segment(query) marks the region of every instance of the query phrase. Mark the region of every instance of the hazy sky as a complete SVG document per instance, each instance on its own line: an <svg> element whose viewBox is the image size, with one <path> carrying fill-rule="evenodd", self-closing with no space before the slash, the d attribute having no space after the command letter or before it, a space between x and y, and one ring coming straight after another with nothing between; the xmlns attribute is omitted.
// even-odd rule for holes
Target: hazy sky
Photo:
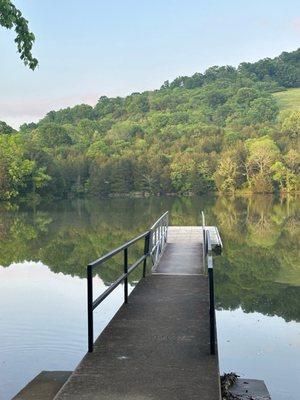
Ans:
<svg viewBox="0 0 300 400"><path fill-rule="evenodd" d="M171 80L180 75L190 75L197 71L202 72L211 65L236 65L243 61L253 61L266 57L274 57L284 51L294 50L300 46L300 4L298 0L143 0L14 0L30 23L30 27L37 37L33 52L39 60L39 68L33 72L27 69L18 58L13 40L14 34L0 27L1 70L0 91L0 119L16 127L21 123L35 121L51 110L84 102L94 105L101 95L116 96L159 87L167 79Z"/></svg>

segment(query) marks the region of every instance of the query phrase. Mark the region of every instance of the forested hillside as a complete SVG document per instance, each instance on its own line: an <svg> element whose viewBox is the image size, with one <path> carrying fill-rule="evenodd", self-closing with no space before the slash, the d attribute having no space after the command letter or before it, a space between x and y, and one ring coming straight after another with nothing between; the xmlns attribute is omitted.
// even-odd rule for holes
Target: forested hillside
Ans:
<svg viewBox="0 0 300 400"><path fill-rule="evenodd" d="M100 196L168 193L197 194L209 191L270 193L275 191L294 192L299 190L299 158L300 110L296 107L285 107L280 111L281 103L273 93L300 87L300 49L290 53L285 52L275 59L264 59L255 63L242 63L236 68L229 66L211 67L202 74L196 73L190 77L179 77L171 82L166 81L159 90L131 94L124 98L110 98L102 96L94 107L83 104L57 111L50 111L40 122L22 125L17 133L4 122L0 122L0 199L5 200L27 196L67 197L88 194Z"/></svg>

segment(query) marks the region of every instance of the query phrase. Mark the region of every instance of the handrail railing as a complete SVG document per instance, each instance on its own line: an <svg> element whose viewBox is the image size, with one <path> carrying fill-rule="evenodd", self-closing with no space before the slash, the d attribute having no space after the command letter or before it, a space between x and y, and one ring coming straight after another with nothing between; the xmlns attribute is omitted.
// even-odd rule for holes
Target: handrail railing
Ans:
<svg viewBox="0 0 300 400"><path fill-rule="evenodd" d="M210 352L213 356L215 354L216 344L216 328L215 307L214 284L213 256L212 258L212 246L211 242L210 233L208 229L206 229L205 222L205 217L202 211L202 220L203 242L203 259L204 265L207 269L209 290L209 313L210 345Z"/></svg>
<svg viewBox="0 0 300 400"><path fill-rule="evenodd" d="M151 232L150 239L150 255L152 260L152 264L155 266L157 263L167 241L167 237L169 220L169 212L167 211L151 226L150 231Z"/></svg>
<svg viewBox="0 0 300 400"><path fill-rule="evenodd" d="M203 239L202 237L203 243L203 265L205 269L206 252L206 238L205 231L206 233L205 220L205 216L203 211L201 211L202 219L202 231Z"/></svg>
<svg viewBox="0 0 300 400"><path fill-rule="evenodd" d="M103 256L90 263L87 267L87 298L88 320L88 351L93 352L94 337L93 320L93 310L119 285L124 281L124 303L128 303L128 277L139 265L143 263L143 277L146 277L147 257L155 253L155 261L156 263L165 245L167 239L168 221L168 212L166 212L154 223L150 229ZM93 270L121 252L123 252L123 274L118 277L97 299L93 300ZM129 247L136 243L144 238L144 246L143 255L134 263L130 267L128 264L128 251Z"/></svg>
<svg viewBox="0 0 300 400"><path fill-rule="evenodd" d="M210 328L210 351L213 356L215 354L216 340L216 328L215 307L214 284L214 273L213 264L212 249L210 235L209 231L205 231L207 232L207 266L209 286L209 300L210 298L209 306Z"/></svg>

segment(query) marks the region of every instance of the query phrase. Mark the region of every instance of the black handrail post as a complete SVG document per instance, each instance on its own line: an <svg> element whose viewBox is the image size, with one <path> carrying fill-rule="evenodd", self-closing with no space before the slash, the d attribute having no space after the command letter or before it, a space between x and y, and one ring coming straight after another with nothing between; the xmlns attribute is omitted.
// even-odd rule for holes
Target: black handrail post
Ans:
<svg viewBox="0 0 300 400"><path fill-rule="evenodd" d="M128 303L128 277L126 276L124 280L124 303ZM128 272L128 248L125 248L124 251L124 274L127 274Z"/></svg>
<svg viewBox="0 0 300 400"><path fill-rule="evenodd" d="M215 353L215 314L214 293L214 279L213 268L209 268L208 271L209 279L209 283L210 303L210 351L213 356Z"/></svg>
<svg viewBox="0 0 300 400"><path fill-rule="evenodd" d="M87 294L88 314L88 350L89 352L93 352L93 283L92 266L88 264L87 271Z"/></svg>
<svg viewBox="0 0 300 400"><path fill-rule="evenodd" d="M203 261L203 265L205 268L206 262L206 236L205 219L204 213L203 211L201 212L202 216L202 238L203 242L202 249L203 253L202 255Z"/></svg>
<svg viewBox="0 0 300 400"><path fill-rule="evenodd" d="M145 258L143 262L143 278L147 277L146 276L147 258L149 252L150 236L151 231L150 230L146 236L145 235L144 248L144 254Z"/></svg>

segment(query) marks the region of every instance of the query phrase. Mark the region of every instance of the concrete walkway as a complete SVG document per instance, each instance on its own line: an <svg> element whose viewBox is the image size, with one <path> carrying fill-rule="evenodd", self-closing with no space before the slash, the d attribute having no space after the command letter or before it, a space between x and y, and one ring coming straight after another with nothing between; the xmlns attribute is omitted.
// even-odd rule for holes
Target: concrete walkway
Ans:
<svg viewBox="0 0 300 400"><path fill-rule="evenodd" d="M202 247L199 240L192 240L182 243L179 234L177 239L168 244L158 266L153 274L148 276L139 283L130 296L128 304L122 306L118 312L96 341L93 353L87 354L55 398L57 400L204 400L220 400L218 357L209 354L209 309L207 276L203 275L202 256Z"/></svg>
<svg viewBox="0 0 300 400"><path fill-rule="evenodd" d="M158 265L154 270L154 273L157 273L173 275L195 275L204 274L204 269L202 259L202 245L199 243L188 243L172 242L167 245L165 249L164 253Z"/></svg>
<svg viewBox="0 0 300 400"><path fill-rule="evenodd" d="M170 226L168 230L168 243L203 243L203 232L201 226ZM220 235L217 226L206 226L205 228L210 234L211 243L213 248L217 248L222 247L222 243Z"/></svg>

